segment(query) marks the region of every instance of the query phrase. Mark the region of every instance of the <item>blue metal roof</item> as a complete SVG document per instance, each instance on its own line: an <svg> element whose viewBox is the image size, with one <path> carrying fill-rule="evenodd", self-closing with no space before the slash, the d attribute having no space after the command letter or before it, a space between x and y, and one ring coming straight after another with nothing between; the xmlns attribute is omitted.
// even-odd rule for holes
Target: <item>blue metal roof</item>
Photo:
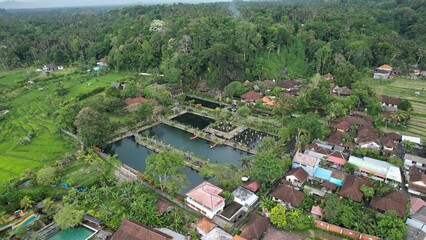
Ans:
<svg viewBox="0 0 426 240"><path fill-rule="evenodd" d="M339 186L342 186L342 180L330 177L332 178L329 179L329 183L330 182Z"/></svg>
<svg viewBox="0 0 426 240"><path fill-rule="evenodd" d="M332 173L332 171L318 167L315 172L314 175L314 177L320 178L328 181L331 177Z"/></svg>

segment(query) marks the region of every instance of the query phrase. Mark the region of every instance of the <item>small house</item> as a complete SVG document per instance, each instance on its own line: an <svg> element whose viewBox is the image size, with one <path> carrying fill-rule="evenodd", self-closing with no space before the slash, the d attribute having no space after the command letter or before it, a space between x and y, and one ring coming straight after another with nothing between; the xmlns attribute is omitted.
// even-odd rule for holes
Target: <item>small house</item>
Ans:
<svg viewBox="0 0 426 240"><path fill-rule="evenodd" d="M371 200L370 207L380 212L385 212L393 210L396 212L397 216L403 218L405 217L408 199L407 195L405 193L398 191L392 191L390 192L384 196L380 197L375 197Z"/></svg>
<svg viewBox="0 0 426 240"><path fill-rule="evenodd" d="M416 195L425 195L426 193L426 174L421 170L413 166L409 168L408 185L408 192L413 194Z"/></svg>
<svg viewBox="0 0 426 240"><path fill-rule="evenodd" d="M410 167L414 166L417 168L424 170L426 170L426 158L421 157L416 155L410 154L409 155L408 153L404 155L404 166L407 171Z"/></svg>
<svg viewBox="0 0 426 240"><path fill-rule="evenodd" d="M376 68L376 69L373 76L374 79L387 80L390 76L392 72L392 67L386 64Z"/></svg>
<svg viewBox="0 0 426 240"><path fill-rule="evenodd" d="M286 80L286 81L279 83L278 86L279 86L283 89L282 90L289 92L293 91L297 91L301 88L302 84L300 81Z"/></svg>
<svg viewBox="0 0 426 240"><path fill-rule="evenodd" d="M213 229L218 225L215 224L210 220L204 217L201 219L196 223L195 222L195 227L197 231L201 236L205 236L206 235Z"/></svg>
<svg viewBox="0 0 426 240"><path fill-rule="evenodd" d="M382 95L380 100L382 107L383 111L389 112L393 112L397 110L399 105L401 101L399 98L389 97L391 96L386 96Z"/></svg>
<svg viewBox="0 0 426 240"><path fill-rule="evenodd" d="M298 207L302 202L305 197L304 193L284 184L280 184L274 189L270 195L272 196L273 200L278 202L288 207L289 208Z"/></svg>
<svg viewBox="0 0 426 240"><path fill-rule="evenodd" d="M58 66L55 64L47 64L43 66L42 70L45 72L50 72L58 70Z"/></svg>
<svg viewBox="0 0 426 240"><path fill-rule="evenodd" d="M156 204L158 208L157 211L158 215L162 216L164 214L167 212L171 211L173 209L173 205L172 205L168 202L167 201L162 199L157 199L155 203Z"/></svg>
<svg viewBox="0 0 426 240"><path fill-rule="evenodd" d="M249 221L240 228L241 233L239 236L244 238L248 240L259 239L263 238L262 237L269 227L270 223L269 219L265 217L261 216L256 213L255 213L250 217Z"/></svg>
<svg viewBox="0 0 426 240"><path fill-rule="evenodd" d="M244 102L252 104L256 102L257 100L262 99L263 95L260 93L255 92L251 91L248 92L242 95L241 96L242 101L244 101Z"/></svg>
<svg viewBox="0 0 426 240"><path fill-rule="evenodd" d="M334 76L330 73L328 73L324 75L324 78L331 81L334 80Z"/></svg>
<svg viewBox="0 0 426 240"><path fill-rule="evenodd" d="M285 179L290 182L294 185L299 187L307 180L309 175L308 174L303 168L299 167L298 168L294 168L289 171L285 174Z"/></svg>
<svg viewBox="0 0 426 240"><path fill-rule="evenodd" d="M108 65L103 58L99 60L96 64L98 67L108 67Z"/></svg>
<svg viewBox="0 0 426 240"><path fill-rule="evenodd" d="M348 175L345 180L343 184L343 185L338 193L341 196L352 200L357 202L361 202L363 199L364 195L360 189L363 185L369 186L370 188L371 184L367 179L363 178L353 175Z"/></svg>
<svg viewBox="0 0 426 240"><path fill-rule="evenodd" d="M115 88L120 91L124 89L125 88L124 84L117 82L111 82L110 86Z"/></svg>
<svg viewBox="0 0 426 240"><path fill-rule="evenodd" d="M258 200L258 196L251 191L242 187L239 187L233 191L232 194L233 196L234 194L234 201L240 204L246 208L246 209L250 209L251 207L255 205L255 204Z"/></svg>
<svg viewBox="0 0 426 240"><path fill-rule="evenodd" d="M196 187L186 194L186 198L185 200L187 205L197 211L211 219L219 212L223 210L225 205L225 199L219 195L223 190L220 188L206 181Z"/></svg>
<svg viewBox="0 0 426 240"><path fill-rule="evenodd" d="M314 218L318 220L321 220L323 218L324 212L322 208L318 206L312 206L311 213Z"/></svg>

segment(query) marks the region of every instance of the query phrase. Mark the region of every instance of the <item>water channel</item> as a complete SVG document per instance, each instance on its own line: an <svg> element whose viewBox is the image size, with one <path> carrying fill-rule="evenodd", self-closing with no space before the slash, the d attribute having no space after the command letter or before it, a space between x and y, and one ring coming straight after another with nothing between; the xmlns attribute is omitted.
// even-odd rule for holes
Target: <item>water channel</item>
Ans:
<svg viewBox="0 0 426 240"><path fill-rule="evenodd" d="M209 148L214 144L212 142L199 138L191 140L190 139L193 135L190 133L180 129L164 124L159 124L149 129L151 137L155 137L157 139L176 148L189 152L193 152L196 156L201 157L210 161L214 163L229 163L233 164L239 168L241 167L241 163L240 159L245 157L249 155L249 154L243 151L235 149L231 147L225 145L217 146L213 149Z"/></svg>
<svg viewBox="0 0 426 240"><path fill-rule="evenodd" d="M186 113L185 113L172 119L174 121L176 121L182 124L191 126L191 127L202 130L210 124L214 122L215 120L212 119L207 117L201 116L188 112Z"/></svg>
<svg viewBox="0 0 426 240"><path fill-rule="evenodd" d="M123 139L122 139L108 145L103 148L103 151L108 154L117 154L120 161L133 169L138 171L142 173L146 170L146 158L150 155L155 153L155 152L147 148L136 143L133 137L128 137ZM184 172L187 177L188 181L188 185L179 192L183 195L198 185L205 181L196 171L188 167L186 167L180 170ZM215 183L214 179L208 179L209 182Z"/></svg>
<svg viewBox="0 0 426 240"><path fill-rule="evenodd" d="M159 124L147 130L150 134L150 136L169 144L174 147L185 151L192 152L197 156L210 160L211 162L224 163L231 163L238 167L241 167L241 163L240 159L249 155L248 153L239 150L235 150L228 146L218 146L212 149L210 147L213 143L199 138L190 140L192 134L182 130L163 124ZM154 152L145 147L138 145L133 137L127 137L107 145L103 149L104 152L108 154L117 154L118 158L121 162L138 171L144 172L146 168L146 158ZM189 184L180 192L183 195L196 186L205 181L197 172L188 167L186 167L181 170L186 174ZM214 183L214 179L207 180Z"/></svg>
<svg viewBox="0 0 426 240"><path fill-rule="evenodd" d="M220 104L213 102L197 98L186 96L185 101L192 101L196 104L200 104L204 107L205 107L209 108L214 109L218 107L221 108L225 106L224 104Z"/></svg>

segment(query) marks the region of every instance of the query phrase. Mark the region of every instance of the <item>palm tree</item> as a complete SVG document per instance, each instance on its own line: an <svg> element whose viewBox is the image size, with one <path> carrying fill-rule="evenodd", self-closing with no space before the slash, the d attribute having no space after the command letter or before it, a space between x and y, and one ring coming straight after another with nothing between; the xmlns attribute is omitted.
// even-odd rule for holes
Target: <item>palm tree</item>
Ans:
<svg viewBox="0 0 426 240"><path fill-rule="evenodd" d="M33 206L34 203L27 195L25 196L21 199L20 204L21 208L23 208L25 212L28 208L29 208Z"/></svg>
<svg viewBox="0 0 426 240"><path fill-rule="evenodd" d="M298 149L304 147L309 140L309 134L305 129L299 128L297 129L296 142L296 149Z"/></svg>
<svg viewBox="0 0 426 240"><path fill-rule="evenodd" d="M51 198L47 198L43 200L42 203L43 212L46 213L48 213L52 211L54 206L54 202Z"/></svg>
<svg viewBox="0 0 426 240"><path fill-rule="evenodd" d="M399 125L402 121L406 120L407 116L406 112L402 110L398 110L400 109L396 110L391 116L391 119L393 123Z"/></svg>

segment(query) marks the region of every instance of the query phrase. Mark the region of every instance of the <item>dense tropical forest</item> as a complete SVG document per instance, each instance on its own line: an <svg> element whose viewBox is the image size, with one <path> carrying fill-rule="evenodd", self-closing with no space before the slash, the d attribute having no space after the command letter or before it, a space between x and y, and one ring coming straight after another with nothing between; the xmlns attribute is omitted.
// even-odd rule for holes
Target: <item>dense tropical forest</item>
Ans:
<svg viewBox="0 0 426 240"><path fill-rule="evenodd" d="M264 2L249 2L235 1L231 3L200 4L196 5L182 4L128 7L120 10L74 10L26 12L2 12L0 20L0 63L2 68L12 68L39 65L51 62L67 65L84 63L93 64L97 59L104 58L114 70L138 70L143 72L160 73L166 76L165 81L177 86L182 79L185 86L193 86L201 79L207 79L212 87L223 87L233 80L276 79L287 77L293 78L309 76L317 72L322 73L333 72L341 85L349 85L356 80L358 72L363 72L385 63L406 71L414 63L426 68L426 7L423 0L394 1L390 0L362 0L354 1Z"/></svg>

